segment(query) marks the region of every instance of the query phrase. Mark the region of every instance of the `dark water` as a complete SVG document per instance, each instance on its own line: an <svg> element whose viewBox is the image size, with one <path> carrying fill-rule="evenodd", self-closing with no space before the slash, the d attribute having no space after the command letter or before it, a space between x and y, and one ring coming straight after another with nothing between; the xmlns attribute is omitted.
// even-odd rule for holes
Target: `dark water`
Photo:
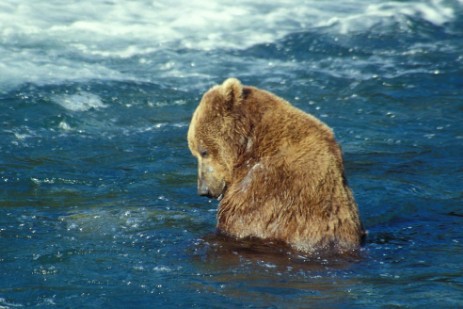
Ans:
<svg viewBox="0 0 463 309"><path fill-rule="evenodd" d="M36 307L107 308L148 307L261 307L280 308L463 307L463 51L463 5L462 1L342 2L295 1L289 8L287 2L233 1L192 3L180 0L179 6L145 1L70 2L36 1L28 4L7 0L0 3L0 308ZM234 243L214 235L217 202L195 196L196 163L187 149L186 134L190 118L204 90L232 75L246 83L270 90L332 126L343 147L348 178L360 208L362 219L369 234L360 256L344 258L308 258L256 243Z"/></svg>

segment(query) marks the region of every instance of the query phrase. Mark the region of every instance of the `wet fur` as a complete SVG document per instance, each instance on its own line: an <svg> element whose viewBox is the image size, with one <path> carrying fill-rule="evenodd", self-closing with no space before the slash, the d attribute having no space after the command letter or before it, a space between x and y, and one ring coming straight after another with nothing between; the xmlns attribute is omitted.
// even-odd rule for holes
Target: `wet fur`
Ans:
<svg viewBox="0 0 463 309"><path fill-rule="evenodd" d="M225 190L219 206L217 226L221 233L237 238L256 238L285 242L295 249L308 253L323 250L327 250L341 253L358 249L364 234L354 199L345 177L341 151L330 128L314 117L303 112L271 93L253 87L243 86L237 79L227 79L221 86L215 86L205 94L193 116L188 135L189 145L194 155L198 157L198 148L203 147L211 152L210 164L214 164L215 179L223 181Z"/></svg>

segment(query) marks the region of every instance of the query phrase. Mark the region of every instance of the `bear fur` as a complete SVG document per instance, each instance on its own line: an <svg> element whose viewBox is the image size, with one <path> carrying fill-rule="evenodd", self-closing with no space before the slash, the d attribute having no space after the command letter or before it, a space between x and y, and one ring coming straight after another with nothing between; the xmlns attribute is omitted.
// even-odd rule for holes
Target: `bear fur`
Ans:
<svg viewBox="0 0 463 309"><path fill-rule="evenodd" d="M318 119L294 107L286 101L269 92L254 87L244 86L236 78L229 78L221 85L215 86L205 93L193 115L188 133L188 142L191 152L198 160L198 194L220 199L217 220L217 227L219 232L238 239L255 238L285 243L299 251L311 253L327 250L337 253L351 252L360 246L364 233L357 206L345 177L341 150L334 137L332 130Z"/></svg>

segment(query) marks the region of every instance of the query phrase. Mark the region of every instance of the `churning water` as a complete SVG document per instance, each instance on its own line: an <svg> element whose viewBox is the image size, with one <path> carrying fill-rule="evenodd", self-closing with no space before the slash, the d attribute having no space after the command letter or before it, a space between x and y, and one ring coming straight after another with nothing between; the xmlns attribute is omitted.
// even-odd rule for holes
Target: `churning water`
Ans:
<svg viewBox="0 0 463 309"><path fill-rule="evenodd" d="M185 1L53 0L27 1L1 0L0 15L0 308L45 307L125 308L130 307L226 307L325 308L463 306L463 2L459 0L366 1L260 0ZM298 257L276 252L260 244L236 243L213 236L217 202L196 197L196 163L187 149L186 134L190 118L204 90L230 76L275 93L331 125L343 147L348 177L369 235L359 258L348 260Z"/></svg>

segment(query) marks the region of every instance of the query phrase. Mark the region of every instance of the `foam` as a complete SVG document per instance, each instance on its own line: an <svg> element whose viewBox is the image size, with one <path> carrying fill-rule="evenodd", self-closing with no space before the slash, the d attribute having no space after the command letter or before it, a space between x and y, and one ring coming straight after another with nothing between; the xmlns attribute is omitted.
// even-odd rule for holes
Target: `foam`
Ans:
<svg viewBox="0 0 463 309"><path fill-rule="evenodd" d="M407 21L407 17L411 17L421 19L433 24L439 26L451 21L455 18L455 12L453 8L447 5L441 0L428 0L430 1L402 2L391 1L367 4L359 4L358 8L349 14L337 13L330 17L319 22L317 26L324 27L332 27L342 34L347 34L351 32L360 32L367 31L378 25L386 26L397 22L402 28L406 29L410 26Z"/></svg>
<svg viewBox="0 0 463 309"><path fill-rule="evenodd" d="M425 2L389 2L370 5L367 7L366 14L374 16L391 17L402 15L412 17L419 17L435 25L441 25L454 18L454 10L449 7L445 7L443 1L439 0L432 0L427 3Z"/></svg>
<svg viewBox="0 0 463 309"><path fill-rule="evenodd" d="M70 111L78 112L87 111L91 109L97 109L106 108L107 106L101 101L100 97L94 94L86 92L82 92L78 94L68 95L56 95L52 97L52 101L60 105L66 109ZM69 125L62 127L60 123L60 128L69 127Z"/></svg>
<svg viewBox="0 0 463 309"><path fill-rule="evenodd" d="M348 29L350 23L355 28L364 26L368 29L371 25L371 20L379 17L385 19L402 15L417 16L435 24L442 24L454 18L454 11L441 0L434 0L410 2L390 2L365 3L361 1L349 1L337 4L326 3L313 0L309 1L298 0L294 1L274 1L270 4L265 1L233 0L224 0L219 2L179 0L176 4L144 1L105 1L97 2L89 0L75 1L64 6L57 1L36 1L23 5L14 0L4 0L0 6L0 18L3 24L0 31L3 41L21 39L65 44L86 53L94 55L128 57L139 53L144 54L170 46L208 50L219 48L245 48L261 43L274 41L289 33L312 27L340 22L344 24L344 30Z"/></svg>
<svg viewBox="0 0 463 309"><path fill-rule="evenodd" d="M275 42L288 34L322 27L334 32L347 33L354 31L367 31L376 25L398 22L407 27L406 17L416 17L437 25L441 25L455 18L454 4L439 0L396 2L349 0L338 3L314 0L278 0L270 2L261 0L224 0L220 2L179 0L173 6L171 2L142 0L132 1L94 1L90 0L70 1L64 5L59 0L36 0L22 4L15 0L2 0L0 6L0 91L6 91L23 83L45 84L95 79L114 80L141 79L136 70L132 74L113 65L113 61L154 54L161 50L178 49L208 50L225 49L245 49L258 44Z"/></svg>
<svg viewBox="0 0 463 309"><path fill-rule="evenodd" d="M0 92L8 90L24 83L33 83L37 85L43 85L60 83L68 81L79 81L96 79L119 80L128 80L133 78L127 74L122 74L116 70L111 69L99 64L82 62L71 59L61 58L53 53L42 55L43 51L38 51L7 49L0 47Z"/></svg>

